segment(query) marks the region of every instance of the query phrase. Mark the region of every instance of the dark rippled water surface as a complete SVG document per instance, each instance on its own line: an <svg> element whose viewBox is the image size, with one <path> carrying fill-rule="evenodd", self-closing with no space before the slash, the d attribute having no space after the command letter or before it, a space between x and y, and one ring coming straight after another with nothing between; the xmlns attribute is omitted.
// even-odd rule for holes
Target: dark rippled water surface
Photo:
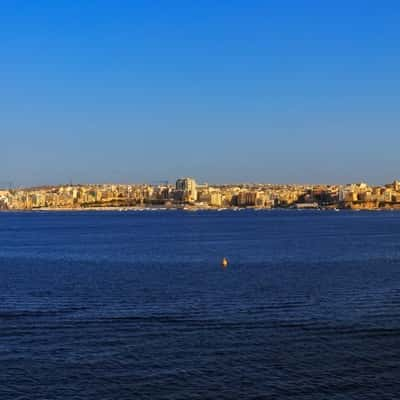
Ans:
<svg viewBox="0 0 400 400"><path fill-rule="evenodd" d="M400 399L400 213L244 211L240 212L144 212L0 213L0 399L357 399ZM225 272L219 267L222 256L228 256L232 264Z"/></svg>

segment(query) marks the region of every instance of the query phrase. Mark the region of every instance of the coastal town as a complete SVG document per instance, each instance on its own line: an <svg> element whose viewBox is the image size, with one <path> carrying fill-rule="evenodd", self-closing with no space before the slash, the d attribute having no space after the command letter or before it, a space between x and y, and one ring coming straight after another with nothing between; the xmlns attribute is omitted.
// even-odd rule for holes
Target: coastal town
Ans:
<svg viewBox="0 0 400 400"><path fill-rule="evenodd" d="M73 210L86 209L151 209L183 209L187 210L245 208L268 209L277 208L318 209L353 209L357 210L400 209L400 180L381 186L371 186L365 183L359 183L344 185L305 185L253 184L219 185L199 184L192 178L180 178L173 184L163 182L155 185L145 184L89 184L49 186L26 188L8 188L0 189L0 210L58 210L69 209Z"/></svg>

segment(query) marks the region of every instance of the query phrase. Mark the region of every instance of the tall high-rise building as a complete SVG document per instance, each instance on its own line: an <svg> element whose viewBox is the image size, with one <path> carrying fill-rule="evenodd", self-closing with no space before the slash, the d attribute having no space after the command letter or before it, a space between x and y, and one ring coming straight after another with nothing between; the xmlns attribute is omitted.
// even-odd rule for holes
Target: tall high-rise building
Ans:
<svg viewBox="0 0 400 400"><path fill-rule="evenodd" d="M193 202L197 201L197 186L196 181L192 178L181 178L176 181L176 189L177 191L181 191L183 194L183 198L184 200L189 202Z"/></svg>

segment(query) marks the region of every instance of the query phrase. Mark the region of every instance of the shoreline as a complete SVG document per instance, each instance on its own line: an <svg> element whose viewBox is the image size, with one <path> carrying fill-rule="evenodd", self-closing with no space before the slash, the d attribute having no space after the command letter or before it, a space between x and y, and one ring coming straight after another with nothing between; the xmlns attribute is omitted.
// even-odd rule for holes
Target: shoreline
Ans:
<svg viewBox="0 0 400 400"><path fill-rule="evenodd" d="M266 212L286 211L295 212L308 212L312 211L317 212L333 212L337 213L344 212L350 212L354 213L361 212L399 212L400 208L388 208L366 209L355 209L315 208L302 209L292 208L253 208L249 207L245 208L198 208L172 207L168 208L158 207L90 207L88 208L44 208L22 209L1 209L0 213L11 213L16 212L20 213L27 212L34 212L38 213L43 212L75 212L79 213L84 212L97 212L101 211L108 212L156 212L154 211L163 212L179 211L188 212L202 212L206 211L211 212L236 212L243 211Z"/></svg>

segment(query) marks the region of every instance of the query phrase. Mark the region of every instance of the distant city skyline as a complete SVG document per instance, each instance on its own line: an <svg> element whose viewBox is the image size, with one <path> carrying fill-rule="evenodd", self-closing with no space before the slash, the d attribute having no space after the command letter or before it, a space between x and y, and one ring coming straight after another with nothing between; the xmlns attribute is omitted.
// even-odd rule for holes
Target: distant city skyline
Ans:
<svg viewBox="0 0 400 400"><path fill-rule="evenodd" d="M354 183L346 185L284 185L262 184L222 185L199 184L193 177L181 177L176 180L175 184L170 184L163 182L157 185L120 185L116 184L94 185L68 185L6 190L0 190L0 210L64 210L109 209L113 210L116 208L137 210L147 209L182 210L236 209L251 208L262 209L281 208L337 210L341 209L372 210L382 209L387 210L400 209L400 181L396 180L390 183L378 186L371 186L366 183Z"/></svg>
<svg viewBox="0 0 400 400"><path fill-rule="evenodd" d="M398 50L400 39L400 2L339 2L329 3L290 0L281 5L277 2L220 1L157 3L138 1L113 4L104 1L84 2L6 2L0 15L2 52L0 65L1 105L0 109L1 155L0 182L13 182L16 187L74 182L80 183L173 181L177 176L192 176L211 183L259 182L268 183L324 183L341 184L364 181L376 184L394 181L400 174L399 150L400 146L400 58Z"/></svg>
<svg viewBox="0 0 400 400"><path fill-rule="evenodd" d="M171 186L190 191L192 186L196 187L196 185L204 186L255 186L259 185L266 186L293 186L314 187L323 186L328 187L332 186L339 187L344 187L350 185L371 185L374 187L383 187L394 183L400 185L400 179L396 177L385 182L380 182L376 183L365 180L338 182L314 182L310 181L300 182L289 182L257 181L253 180L245 181L236 181L214 182L207 180L199 180L193 176L182 176L170 180L165 179L150 181L104 181L94 182L73 181L53 183L44 183L33 185L17 185L11 181L0 181L0 191L15 190L28 190L36 188L52 188L88 186L151 186L156 187Z"/></svg>
<svg viewBox="0 0 400 400"><path fill-rule="evenodd" d="M24 188L54 186L68 186L91 185L130 185L148 185L159 186L163 184L174 185L177 178L164 179L156 179L147 181L143 180L106 180L102 179L89 181L75 180L71 179L67 181L61 181L51 180L47 182L38 182L31 184L23 184L10 180L0 180L0 189ZM265 184L278 185L345 185L355 183L368 183L377 186L386 184L397 180L400 175L400 173L397 175L392 174L392 176L384 181L377 182L366 179L336 181L314 181L310 180L298 181L284 181L272 180L268 181L264 180L254 180L256 179L243 180L215 181L208 179L196 179L197 182L202 184L219 185ZM193 175L187 177L193 178Z"/></svg>

